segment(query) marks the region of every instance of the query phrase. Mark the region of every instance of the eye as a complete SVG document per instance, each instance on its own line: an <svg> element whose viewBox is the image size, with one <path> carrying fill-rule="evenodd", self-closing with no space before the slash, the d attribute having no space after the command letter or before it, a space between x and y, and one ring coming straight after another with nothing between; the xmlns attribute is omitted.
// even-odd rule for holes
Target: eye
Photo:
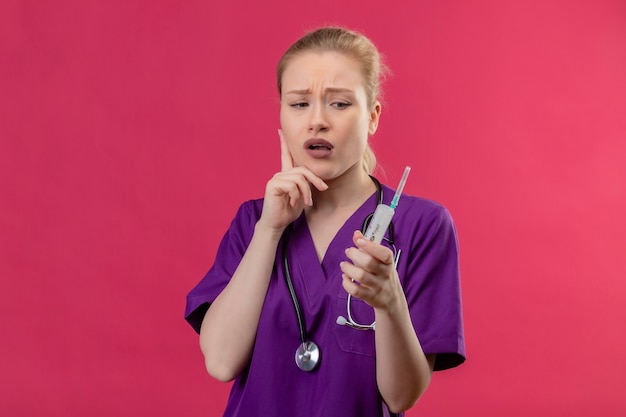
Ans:
<svg viewBox="0 0 626 417"><path fill-rule="evenodd" d="M303 108L308 107L308 103L304 102L297 102L289 105L292 107L295 108Z"/></svg>
<svg viewBox="0 0 626 417"><path fill-rule="evenodd" d="M332 102L331 105L332 106L338 109L344 109L350 106L353 103L348 102L338 101L336 102Z"/></svg>

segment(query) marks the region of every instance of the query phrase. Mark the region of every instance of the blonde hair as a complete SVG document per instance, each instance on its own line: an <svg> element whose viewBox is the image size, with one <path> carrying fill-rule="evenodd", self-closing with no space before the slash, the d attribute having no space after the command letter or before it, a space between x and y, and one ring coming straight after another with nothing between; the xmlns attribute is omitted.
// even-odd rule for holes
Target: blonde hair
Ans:
<svg viewBox="0 0 626 417"><path fill-rule="evenodd" d="M381 82L387 70L375 45L366 37L360 33L339 27L325 27L313 31L306 34L288 48L281 58L277 66L277 83L278 93L282 94L282 75L290 60L301 53L310 51L321 52L339 52L355 59L361 63L369 109L371 110L381 95ZM364 169L368 174L372 174L376 166L376 157L368 143L362 159Z"/></svg>

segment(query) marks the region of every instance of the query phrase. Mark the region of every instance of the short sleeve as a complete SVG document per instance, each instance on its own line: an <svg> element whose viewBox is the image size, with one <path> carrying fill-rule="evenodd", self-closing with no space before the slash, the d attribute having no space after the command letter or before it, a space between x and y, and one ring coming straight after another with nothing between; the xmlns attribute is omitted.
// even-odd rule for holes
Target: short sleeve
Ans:
<svg viewBox="0 0 626 417"><path fill-rule="evenodd" d="M466 360L464 339L460 279L458 238L453 220L447 209L437 203L429 202L419 207L412 207L420 212L412 215L414 223L407 226L414 231L410 237L408 260L404 271L399 271L409 306L412 321L423 350L427 354L437 354L434 370L442 370L458 366Z"/></svg>
<svg viewBox="0 0 626 417"><path fill-rule="evenodd" d="M195 331L199 333L203 318L210 305L226 286L230 280L238 266L252 238L255 225L261 213L262 205L262 200L255 200L244 203L239 209L229 228L223 237L218 248L213 266L201 280L188 294L186 300L185 318Z"/></svg>

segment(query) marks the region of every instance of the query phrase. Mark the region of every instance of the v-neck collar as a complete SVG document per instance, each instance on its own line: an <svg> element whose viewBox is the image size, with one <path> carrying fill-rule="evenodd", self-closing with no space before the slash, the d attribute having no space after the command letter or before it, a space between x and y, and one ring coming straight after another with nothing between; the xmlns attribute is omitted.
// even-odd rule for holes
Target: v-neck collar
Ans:
<svg viewBox="0 0 626 417"><path fill-rule="evenodd" d="M300 276L308 298L321 291L327 281L341 281L335 278L340 276L339 262L346 260L345 249L354 245L352 241L353 232L361 229L363 222L367 216L375 210L377 203L377 192L374 192L344 223L339 229L331 241L320 264L313 240L304 212L294 222L291 232L288 251L291 255L289 255L292 274Z"/></svg>

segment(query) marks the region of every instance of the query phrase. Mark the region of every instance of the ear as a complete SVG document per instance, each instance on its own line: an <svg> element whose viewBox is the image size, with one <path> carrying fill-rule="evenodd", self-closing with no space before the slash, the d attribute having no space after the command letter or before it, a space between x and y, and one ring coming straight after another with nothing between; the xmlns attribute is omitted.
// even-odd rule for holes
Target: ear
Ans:
<svg viewBox="0 0 626 417"><path fill-rule="evenodd" d="M381 113L381 111L382 107L380 102L376 101L371 111L370 110L369 121L368 132L370 136L375 134L374 133L376 132L378 125Z"/></svg>

